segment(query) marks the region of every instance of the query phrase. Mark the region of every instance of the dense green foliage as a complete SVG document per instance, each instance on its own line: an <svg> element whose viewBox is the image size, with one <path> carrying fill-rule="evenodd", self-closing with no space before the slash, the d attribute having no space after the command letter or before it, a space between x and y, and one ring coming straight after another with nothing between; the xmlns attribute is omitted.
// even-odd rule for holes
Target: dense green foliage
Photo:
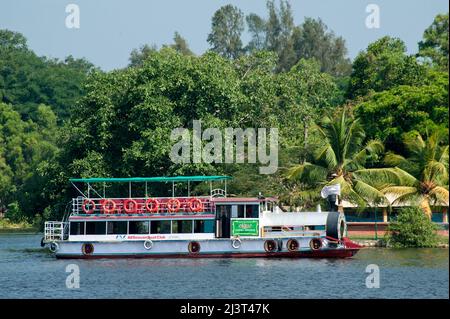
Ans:
<svg viewBox="0 0 450 319"><path fill-rule="evenodd" d="M399 213L396 220L390 223L388 230L387 240L389 244L394 247L435 247L439 241L436 232L436 227L422 212L419 208L413 207L408 208L403 208Z"/></svg>
<svg viewBox="0 0 450 319"><path fill-rule="evenodd" d="M267 1L267 18L252 14L244 16L238 7L223 6L214 14L208 41L212 49L200 55L195 55L184 38L176 31L172 43L161 47L146 44L131 52L128 67L105 73L85 60L68 57L63 61L39 57L28 47L26 40L20 33L0 29L0 208L13 220L41 221L46 218L59 218L68 200L75 195L67 185L68 177L117 176L148 176L190 174L228 174L236 177L229 186L229 193L240 195L279 195L285 204L304 209L317 205L319 187L334 181L340 182L348 199L361 204L380 196L387 187L408 186L399 178L398 171L412 172L398 162L384 161L385 153L411 161L411 150L404 142L407 137L420 135L424 146L433 143L433 132L448 129L448 42L444 42L448 34L448 15L440 15L425 32L417 56L408 55L402 40L385 37L371 44L351 62L348 58L344 40L330 31L322 21L308 18L300 25L295 25L289 2ZM169 137L173 128L183 127L192 129L193 120L202 120L202 128L279 128L279 171L269 176L258 174L258 164L175 164L168 158L173 142ZM433 178L448 169L448 139L441 138L435 144L435 156L429 165L434 169ZM375 170L394 165L397 175L387 174L390 183L381 184ZM441 178L437 186L441 199L448 195L448 181ZM150 190L155 194L168 194L168 188L161 187ZM241 37L246 26L251 37L246 45ZM124 189L108 187L113 194ZM411 173L419 182L424 179ZM194 191L202 191L201 184Z"/></svg>
<svg viewBox="0 0 450 319"><path fill-rule="evenodd" d="M83 59L75 59L70 56L63 61L38 56L28 48L25 38L20 34L6 30L0 30L0 102L11 104L21 115L25 119L35 119L37 107L42 103L50 106L61 122L68 117L69 111L79 97L83 95L83 82L88 74L93 68L92 64Z"/></svg>

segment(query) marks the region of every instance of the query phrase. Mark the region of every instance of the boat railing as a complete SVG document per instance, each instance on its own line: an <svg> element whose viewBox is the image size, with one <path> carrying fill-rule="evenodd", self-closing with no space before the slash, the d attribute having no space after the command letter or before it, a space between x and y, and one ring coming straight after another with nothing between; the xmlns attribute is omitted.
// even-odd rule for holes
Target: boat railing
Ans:
<svg viewBox="0 0 450 319"><path fill-rule="evenodd" d="M190 205L191 201L194 197L152 197L152 199L158 201L158 208L151 212L147 211L146 203L149 198L101 198L88 198L80 196L81 197L74 198L72 202L72 214L76 215L83 214L87 214L86 209L82 209L88 204L92 205L89 210L88 214L107 214L104 206L105 200L111 200L114 204L112 211L107 212L110 214L131 214L125 210L125 205L126 201L131 200L135 201L137 205L133 214L156 213L174 213L193 212ZM201 209L195 211L196 213L209 212L215 212L215 207L209 196L197 196L195 198L201 200ZM179 202L179 206L176 210L170 209L168 203L175 198ZM173 200L171 204L173 208Z"/></svg>
<svg viewBox="0 0 450 319"><path fill-rule="evenodd" d="M44 241L64 240L68 225L68 222L50 221L46 221L44 227Z"/></svg>
<svg viewBox="0 0 450 319"><path fill-rule="evenodd" d="M216 189L211 190L211 197L226 197L226 191L223 189L218 188Z"/></svg>

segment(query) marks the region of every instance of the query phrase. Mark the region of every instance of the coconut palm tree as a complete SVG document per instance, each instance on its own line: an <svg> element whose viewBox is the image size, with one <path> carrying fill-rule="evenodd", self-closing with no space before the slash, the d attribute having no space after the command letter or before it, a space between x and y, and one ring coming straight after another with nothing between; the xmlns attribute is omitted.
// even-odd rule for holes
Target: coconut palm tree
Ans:
<svg viewBox="0 0 450 319"><path fill-rule="evenodd" d="M341 198L363 207L369 202L378 202L386 200L382 192L371 185L368 178L364 181L356 179L357 173L365 170L366 163L370 160L375 160L384 150L383 144L378 140L370 140L364 145L365 133L358 119L351 117L344 108L336 117L325 116L319 125L315 125L312 129L312 136L315 136L316 147L312 155L311 161L307 161L289 168L287 175L289 180L309 185L305 191L309 197L311 189L319 189L325 185L340 184L341 188ZM302 192L298 192L298 196L302 197Z"/></svg>
<svg viewBox="0 0 450 319"><path fill-rule="evenodd" d="M427 216L431 219L431 206L436 204L443 205L448 205L449 199L449 145L442 145L446 140L448 133L445 129L433 132L425 141L419 133L409 133L404 139L404 143L408 156L407 158L400 155L392 153L388 153L384 160L385 164L392 167L367 170L359 173L357 177L361 180L369 180L373 186L379 190L384 194L394 196L394 203L402 203L415 204L419 205Z"/></svg>

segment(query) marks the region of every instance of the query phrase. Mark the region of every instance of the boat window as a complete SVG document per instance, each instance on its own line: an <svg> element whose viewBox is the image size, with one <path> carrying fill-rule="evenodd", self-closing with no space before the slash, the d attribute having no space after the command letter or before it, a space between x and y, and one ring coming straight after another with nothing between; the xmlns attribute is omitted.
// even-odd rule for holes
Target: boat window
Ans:
<svg viewBox="0 0 450 319"><path fill-rule="evenodd" d="M195 220L194 223L194 233L214 233L214 220Z"/></svg>
<svg viewBox="0 0 450 319"><path fill-rule="evenodd" d="M152 221L151 224L151 234L170 234L171 232L171 221L166 220L164 221Z"/></svg>
<svg viewBox="0 0 450 319"><path fill-rule="evenodd" d="M172 233L192 233L192 220L173 220L172 223Z"/></svg>
<svg viewBox="0 0 450 319"><path fill-rule="evenodd" d="M258 206L260 205L246 205L246 218L258 218Z"/></svg>
<svg viewBox="0 0 450 319"><path fill-rule="evenodd" d="M127 234L127 222L125 221L108 221L107 224L107 234Z"/></svg>
<svg viewBox="0 0 450 319"><path fill-rule="evenodd" d="M238 205L238 216L236 217L240 218L244 218L245 216L245 205Z"/></svg>
<svg viewBox="0 0 450 319"><path fill-rule="evenodd" d="M84 235L85 222L71 222L70 225L70 235Z"/></svg>
<svg viewBox="0 0 450 319"><path fill-rule="evenodd" d="M238 205L238 212L237 217L240 218L258 218L259 209L259 205L253 204L246 204L244 205Z"/></svg>
<svg viewBox="0 0 450 319"><path fill-rule="evenodd" d="M86 222L86 235L105 235L106 233L106 222L100 222L88 221L90 222Z"/></svg>
<svg viewBox="0 0 450 319"><path fill-rule="evenodd" d="M149 232L149 222L147 221L130 221L129 224L129 234L148 234Z"/></svg>

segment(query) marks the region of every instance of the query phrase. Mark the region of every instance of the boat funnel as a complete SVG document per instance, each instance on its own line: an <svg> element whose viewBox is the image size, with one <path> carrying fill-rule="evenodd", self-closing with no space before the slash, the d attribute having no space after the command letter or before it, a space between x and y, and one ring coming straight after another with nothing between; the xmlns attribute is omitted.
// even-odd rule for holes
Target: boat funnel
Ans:
<svg viewBox="0 0 450 319"><path fill-rule="evenodd" d="M334 212L339 210L338 209L338 205L339 197L341 189L340 188L340 184L336 184L332 185L329 185L324 187L321 192L321 197L327 199L329 207L329 210Z"/></svg>

